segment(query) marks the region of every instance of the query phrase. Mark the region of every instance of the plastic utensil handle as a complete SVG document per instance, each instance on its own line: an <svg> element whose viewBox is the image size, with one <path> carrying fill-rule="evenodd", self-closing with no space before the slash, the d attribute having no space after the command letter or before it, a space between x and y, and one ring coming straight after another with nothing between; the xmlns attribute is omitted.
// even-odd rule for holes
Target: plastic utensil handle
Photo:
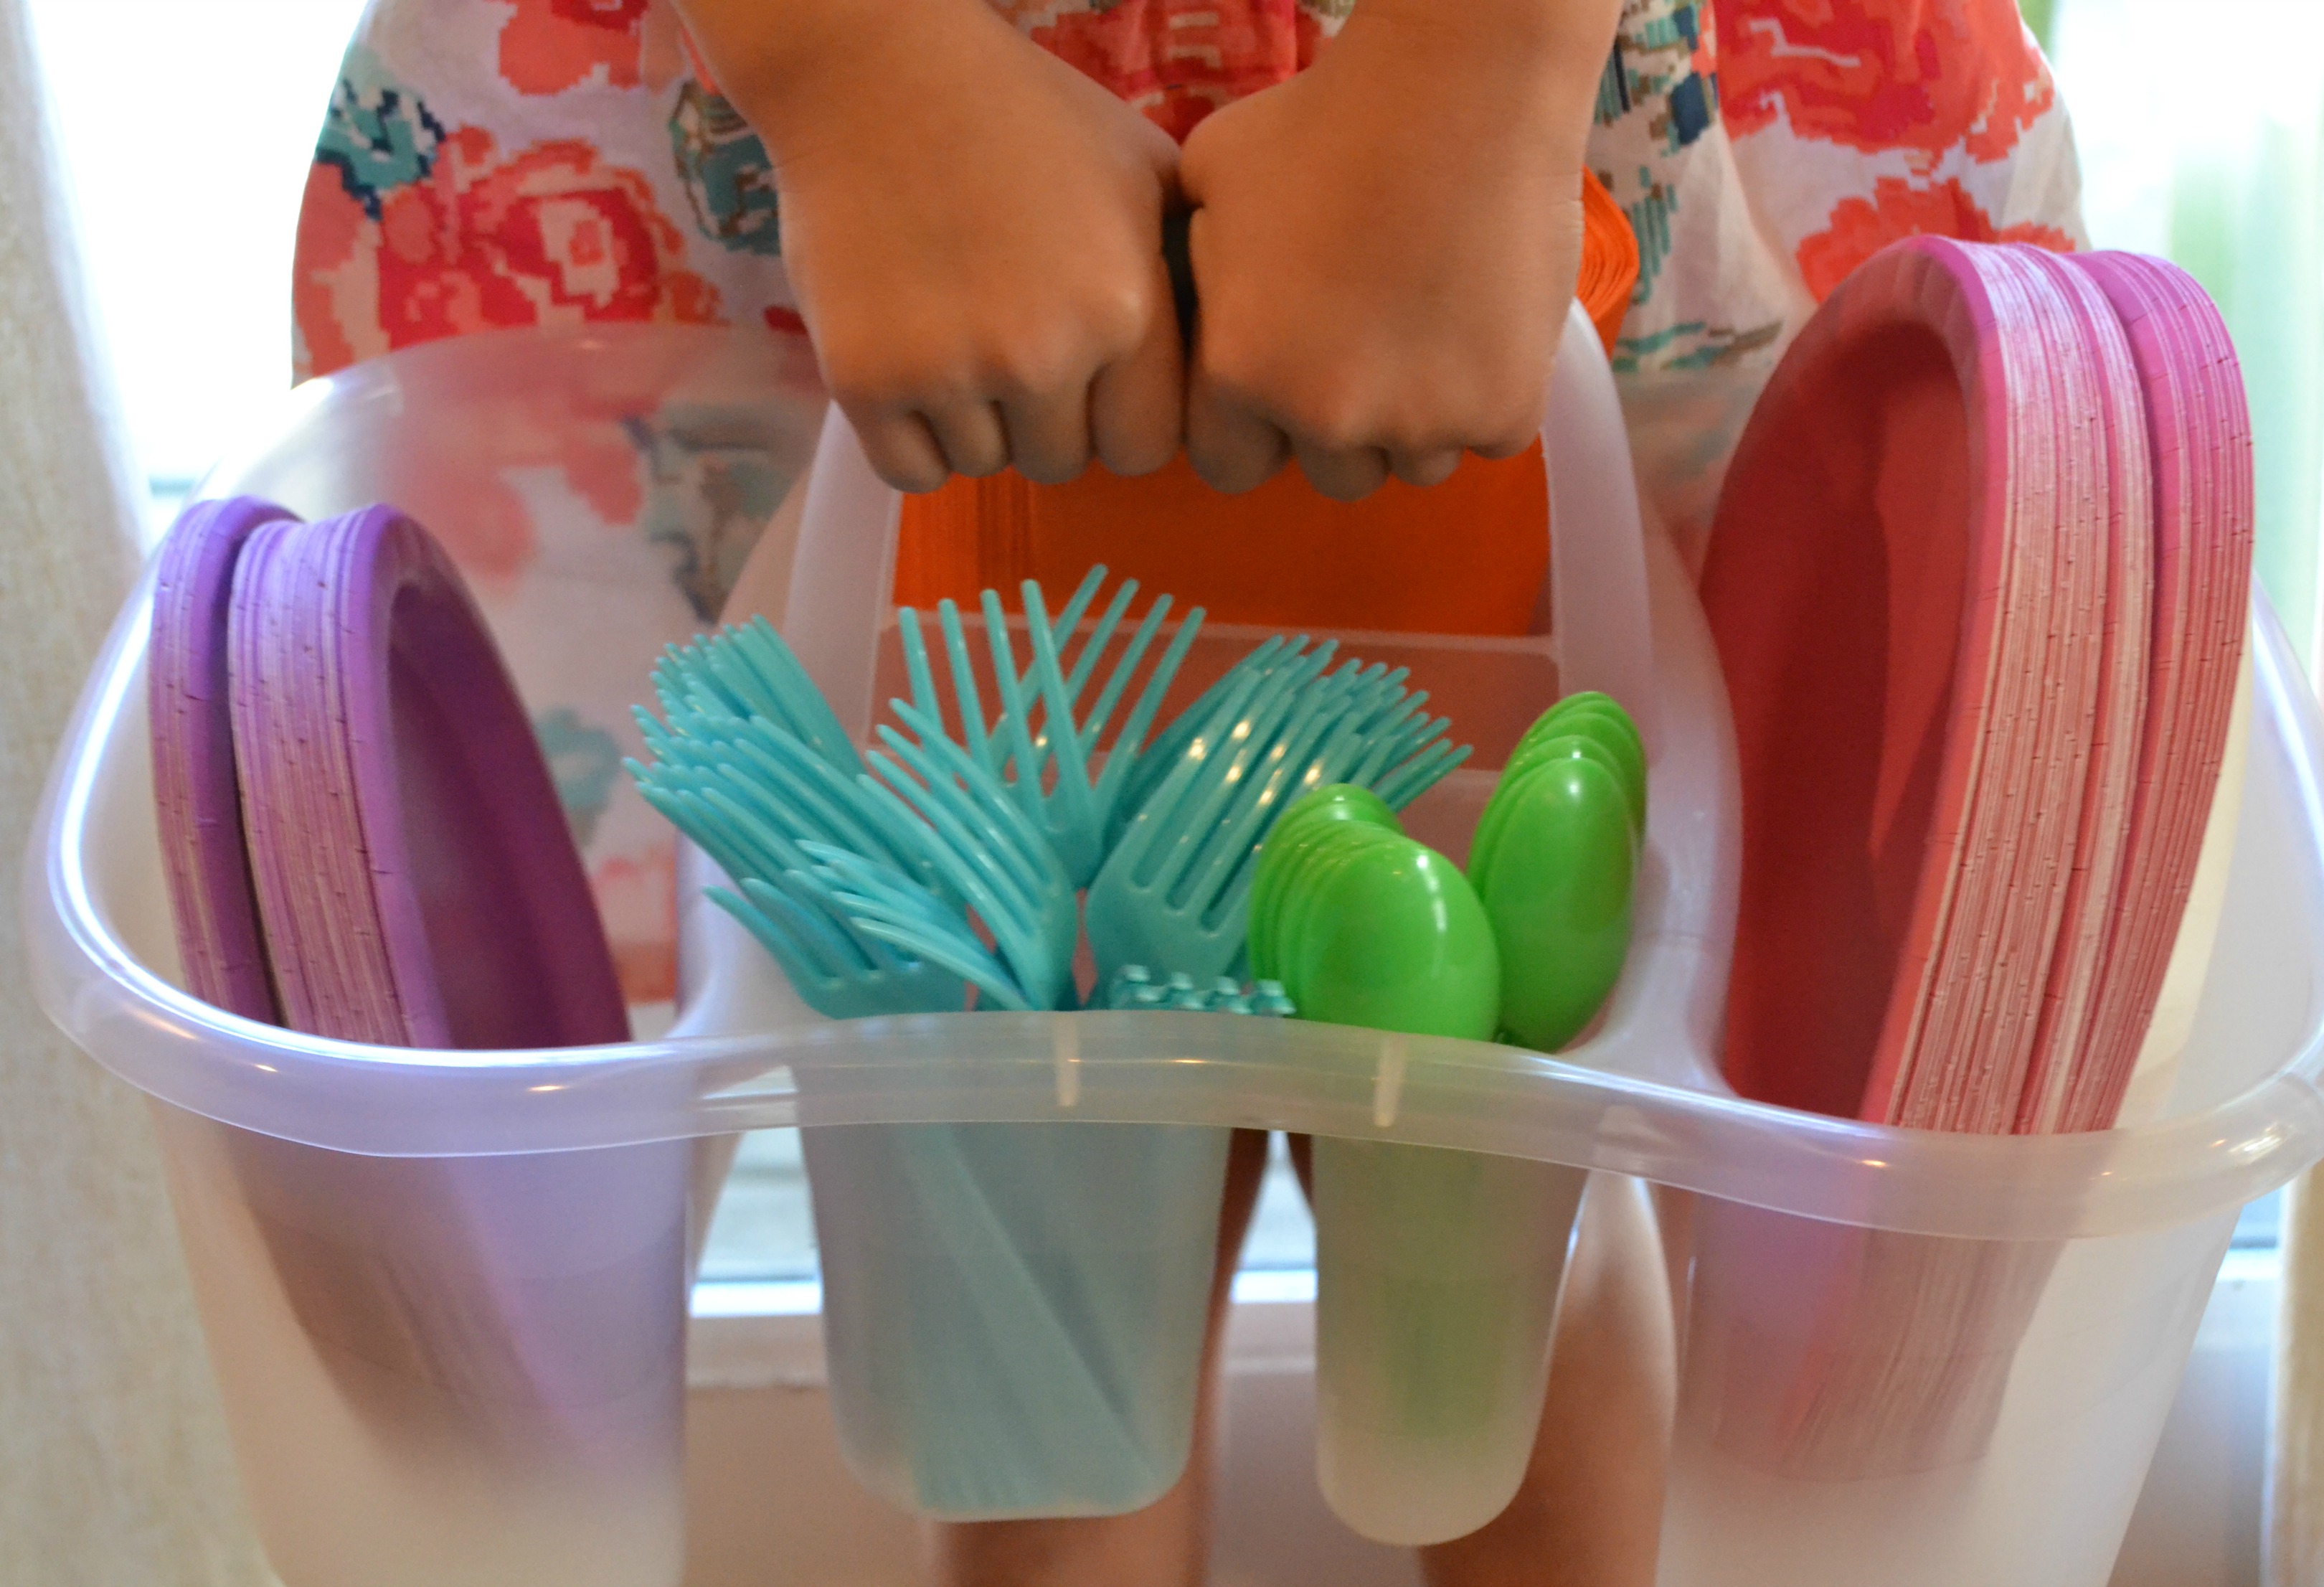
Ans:
<svg viewBox="0 0 2324 1587"><path fill-rule="evenodd" d="M1627 707L1649 748L1653 744L1651 650L1643 549L1627 438L1618 399L1595 327L1578 299L1572 305L1555 364L1543 438L1551 486L1553 523L1595 525L1603 518L1605 532L1566 536L1585 543L1559 547L1553 526L1554 630L1560 637L1561 688L1567 694L1591 688L1607 694ZM1183 346L1191 359L1198 326L1199 299L1190 255L1191 210L1174 209L1164 217L1162 242Z"/></svg>

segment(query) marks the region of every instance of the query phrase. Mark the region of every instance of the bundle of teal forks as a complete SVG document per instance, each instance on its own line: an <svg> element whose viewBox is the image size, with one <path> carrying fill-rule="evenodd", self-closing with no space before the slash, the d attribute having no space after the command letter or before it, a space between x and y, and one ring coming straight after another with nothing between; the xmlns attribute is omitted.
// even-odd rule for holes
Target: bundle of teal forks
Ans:
<svg viewBox="0 0 2324 1587"><path fill-rule="evenodd" d="M981 647L949 601L935 621L947 687L939 684L921 614L899 614L908 691L862 754L772 627L760 620L669 651L654 675L661 717L638 713L653 762L630 767L644 796L724 869L735 886L712 894L767 949L807 1004L828 1019L1100 1005L1248 1015L1287 1012L1278 988L1241 989L1249 904L1259 848L1276 817L1304 792L1332 783L1368 788L1393 809L1408 806L1467 757L1400 671L1338 657L1334 643L1279 637L1260 644L1157 732L1164 703L1203 623L1199 608L1172 627L1167 595L1133 622L1134 581L1103 602L1101 567L1053 617L1037 584L1023 586L1023 658L997 593L982 596ZM1143 1507L1176 1481L1190 1446L1228 1136L1220 1129L1102 1124L829 1127L803 1132L823 1268L826 1345L842 1445L860 1477L907 1508L954 1518L1111 1514ZM1093 980L1076 979L1084 937Z"/></svg>

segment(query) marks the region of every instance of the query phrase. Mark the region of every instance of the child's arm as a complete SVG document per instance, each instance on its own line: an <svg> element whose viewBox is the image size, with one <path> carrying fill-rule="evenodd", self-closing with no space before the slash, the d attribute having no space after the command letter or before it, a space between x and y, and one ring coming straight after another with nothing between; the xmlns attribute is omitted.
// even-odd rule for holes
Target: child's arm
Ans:
<svg viewBox="0 0 2324 1587"><path fill-rule="evenodd" d="M1070 479L1093 457L1119 474L1149 473L1176 452L1182 422L1180 349L1159 237L1164 206L1175 197L1176 151L1168 136L1109 93L1022 36L981 0L919 0L903 11L884 0L676 0L689 31L725 93L767 143L777 173L786 265L828 384L881 475L902 489L932 490L951 472L982 476L1012 463L1036 481Z"/></svg>
<svg viewBox="0 0 2324 1587"><path fill-rule="evenodd" d="M1184 150L1181 182L1194 205L1191 253L1201 296L1200 338L1190 379L1185 438L1194 465L1215 486L1236 491L1259 484L1294 455L1319 489L1349 500L1367 494L1390 475L1425 484L1449 475L1463 448L1505 457L1529 445L1541 418L1547 372L1576 278L1582 234L1578 181L1597 88L1609 52L1619 0L1359 0L1345 27L1308 72L1218 111L1198 126Z"/></svg>

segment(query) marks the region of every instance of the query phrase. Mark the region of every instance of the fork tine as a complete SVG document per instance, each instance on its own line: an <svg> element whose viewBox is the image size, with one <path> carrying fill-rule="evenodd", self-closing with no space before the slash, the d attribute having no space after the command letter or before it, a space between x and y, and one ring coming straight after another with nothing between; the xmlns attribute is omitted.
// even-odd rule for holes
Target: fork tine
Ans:
<svg viewBox="0 0 2324 1587"><path fill-rule="evenodd" d="M1202 913L1206 927L1216 925L1215 916L1238 872L1257 850L1276 817L1300 790L1298 785L1311 766L1317 746L1332 733L1341 717L1326 706L1289 722L1270 753L1264 778L1255 778L1219 826L1216 837L1196 856L1183 890L1188 904Z"/></svg>
<svg viewBox="0 0 2324 1587"><path fill-rule="evenodd" d="M713 673L704 667L690 667L679 678L683 693L678 707L699 719L714 722L738 719L747 713L747 705L733 697Z"/></svg>
<svg viewBox="0 0 2324 1587"><path fill-rule="evenodd" d="M1362 783L1353 771L1370 743L1359 724L1342 720L1314 755L1303 783L1306 789L1333 782Z"/></svg>
<svg viewBox="0 0 2324 1587"><path fill-rule="evenodd" d="M1108 573L1106 566L1102 563L1092 565L1060 611L1054 633L1069 636L1079 625L1103 584ZM1038 586L1034 580L1027 579L1020 582L1020 591L1025 585ZM1031 619L1029 608L1027 613L1029 625ZM1134 588L1136 580L1128 581ZM1065 649L1060 640L1059 650Z"/></svg>
<svg viewBox="0 0 2324 1587"><path fill-rule="evenodd" d="M822 835L875 858L908 870L917 848L912 835L883 819L884 811L862 805L854 781L795 740L761 724L750 724L724 763L731 769L733 755L745 755L761 767L769 780L814 814L816 826L801 831L800 836Z"/></svg>
<svg viewBox="0 0 2324 1587"><path fill-rule="evenodd" d="M873 752L871 757L876 775L871 786L877 792L901 798L914 813L923 839L947 875L959 886L964 876L973 880L975 891L964 894L992 925L992 915L1014 916L1028 908L1012 867L996 845L979 840L972 817L962 809L958 798L946 798L945 777L934 770L918 749L896 734L887 752ZM882 726L883 736L895 731Z"/></svg>
<svg viewBox="0 0 2324 1587"><path fill-rule="evenodd" d="M1091 749L1091 736L1075 726L1074 716L1086 681L1108 647L1139 584L1131 578L1118 589L1088 638L1082 642L1074 668L1065 682L1065 711L1054 725L1046 714L1041 731L1032 736L1036 751L1036 770L1031 775L1036 789L1047 786L1047 763L1054 746L1050 741L1056 733L1072 733L1085 763ZM1060 676L1064 676L1063 656L1102 582L1106 569L1100 564L1086 576L1054 624L1049 618L1038 580L1023 580L1019 589L1030 640L1038 656L1044 639L1059 660Z"/></svg>
<svg viewBox="0 0 2324 1587"><path fill-rule="evenodd" d="M667 713L685 697L685 665L681 649L676 643L665 643L650 671L650 679L656 699Z"/></svg>
<svg viewBox="0 0 2324 1587"><path fill-rule="evenodd" d="M918 963L894 945L863 932L827 876L819 870L814 873L791 872L777 878L778 890L790 893L802 906L830 924L867 961L873 975L908 975L918 968Z"/></svg>
<svg viewBox="0 0 2324 1587"><path fill-rule="evenodd" d="M972 759L997 773L999 754L988 735L986 719L957 605L948 598L938 604L939 619L945 642L948 667L963 722L961 743Z"/></svg>
<svg viewBox="0 0 2324 1587"><path fill-rule="evenodd" d="M1094 705L1077 724L1084 754L1093 752L1107 724L1171 607L1173 598L1166 594L1153 601L1120 656L1117 660ZM1072 696L1078 702L1081 687L1077 677Z"/></svg>
<svg viewBox="0 0 2324 1587"><path fill-rule="evenodd" d="M1106 650L1141 585L1134 578L1126 580L1117 589L1086 641L1079 648L1068 683L1068 696L1077 704L1082 693ZM1060 636L1056 645L1062 655L1065 640L1070 639L1078 627L1086 601L1083 592L1094 595L1094 581L1102 581L1105 569L1101 565L1060 615L1055 632Z"/></svg>
<svg viewBox="0 0 2324 1587"><path fill-rule="evenodd" d="M668 758L669 747L677 742L668 727L650 711L641 706L635 706L632 707L633 721L639 728L649 753L656 761Z"/></svg>
<svg viewBox="0 0 2324 1587"><path fill-rule="evenodd" d="M1359 737L1340 748L1340 761L1331 769L1333 779L1377 791L1381 781L1395 766L1425 745L1425 738L1412 743L1416 730L1409 725L1398 731L1393 740ZM1418 728L1422 734L1427 731L1425 718Z"/></svg>
<svg viewBox="0 0 2324 1587"><path fill-rule="evenodd" d="M918 611L908 605L898 610L899 633L913 703L941 722L943 715L941 702L936 689Z"/></svg>
<svg viewBox="0 0 2324 1587"><path fill-rule="evenodd" d="M1244 731L1231 734L1231 758L1221 773L1208 780L1194 807L1175 813L1173 839L1167 851L1140 870L1138 880L1158 890L1175 902L1196 858L1216 830L1256 765L1268 751L1287 716L1297 708L1299 693L1314 682L1321 650L1271 674L1237 726Z"/></svg>
<svg viewBox="0 0 2324 1587"><path fill-rule="evenodd" d="M770 720L789 729L793 727L789 706L745 658L732 632L721 633L702 643L698 662L729 698L742 706L737 715Z"/></svg>
<svg viewBox="0 0 2324 1587"><path fill-rule="evenodd" d="M708 663L711 637L706 636L685 646L668 646L655 671L666 709L691 709L712 716L735 716L749 709L746 703L733 697Z"/></svg>
<svg viewBox="0 0 2324 1587"><path fill-rule="evenodd" d="M887 835L869 826L860 818L853 788L839 772L797 741L759 724L753 724L731 747L733 755L758 769L761 778L752 778L731 760L723 769L727 783L749 789L779 812L790 828L790 835L823 837L879 858L892 857Z"/></svg>
<svg viewBox="0 0 2324 1587"><path fill-rule="evenodd" d="M870 955L875 969L890 973L908 973L918 965L886 938L865 936L859 928L859 903L874 900L883 912L892 911L898 920L915 921L930 933L965 935L965 924L956 916L949 917L901 873L825 844L804 845L818 863L812 872L789 872L778 881L804 903L843 922L850 937Z"/></svg>
<svg viewBox="0 0 2324 1587"><path fill-rule="evenodd" d="M896 927L872 914L855 922L858 929L954 974L989 995L1003 1008L1014 1011L1033 1011L1033 1005L987 955L969 955L958 939L927 937L908 927Z"/></svg>
<svg viewBox="0 0 2324 1587"><path fill-rule="evenodd" d="M1449 716L1430 717L1425 710L1415 710L1411 719L1400 723L1380 740L1386 745L1373 762L1375 780L1424 749L1448 731L1452 724Z"/></svg>
<svg viewBox="0 0 2324 1587"><path fill-rule="evenodd" d="M1177 890L1189 904L1209 910L1257 847L1277 815L1310 780L1322 751L1344 728L1351 712L1360 710L1375 681L1364 683L1365 670L1344 668L1315 687L1299 691L1292 713L1279 724L1260 775L1252 775L1221 817L1214 838L1194 857Z"/></svg>
<svg viewBox="0 0 2324 1587"><path fill-rule="evenodd" d="M813 882L803 871L779 872L772 881L756 876L740 883L746 898L772 918L779 918L798 940L814 943L833 975L857 975L884 967L879 956L850 929L843 911L826 890Z"/></svg>
<svg viewBox="0 0 2324 1587"><path fill-rule="evenodd" d="M1370 788L1385 772L1414 752L1433 733L1424 708L1425 701L1408 698L1391 713L1369 724L1359 724L1359 741L1351 747L1343 780Z"/></svg>
<svg viewBox="0 0 2324 1587"><path fill-rule="evenodd" d="M1393 731L1396 725L1419 712L1430 697L1428 691L1408 691L1384 681L1384 686L1358 719L1359 725L1369 734L1378 734Z"/></svg>
<svg viewBox="0 0 2324 1587"><path fill-rule="evenodd" d="M792 838L804 835L856 836L850 826L807 779L801 777L782 752L784 738L756 724L721 745L723 755L705 761L697 769L708 786L724 787L752 806ZM816 759L802 751L802 760Z"/></svg>
<svg viewBox="0 0 2324 1587"><path fill-rule="evenodd" d="M1033 669L1044 705L1047 757L1055 758L1058 773L1047 797L1063 807L1063 820L1053 817L1043 798L1041 760L1031 761L1029 772L1020 774L1018 786L1020 805L1052 834L1093 831L1096 822L1093 794L1079 735L1074 728L1073 707L1037 582L1028 579L1024 590L1033 655ZM1012 719L1023 715L1022 697L1010 701ZM1092 853L1088 869L1094 870L1095 853Z"/></svg>
<svg viewBox="0 0 2324 1587"><path fill-rule="evenodd" d="M1231 751L1219 738L1243 718L1269 675L1255 667L1221 680L1231 686L1204 710L1190 709L1173 727L1185 726L1181 746L1169 759L1167 773L1143 800L1114 846L1107 865L1123 865L1133 884L1143 886L1157 867L1157 854L1164 844L1176 839L1183 824L1179 808L1215 758ZM1198 760L1192 752L1198 742L1208 746Z"/></svg>
<svg viewBox="0 0 2324 1587"><path fill-rule="evenodd" d="M798 746L771 735L765 743L791 766L792 772L822 791L828 807L842 819L835 823L842 839L855 834L853 844L862 853L909 872L919 868L920 841L909 823L901 823L881 804L866 804L857 783Z"/></svg>
<svg viewBox="0 0 2324 1587"><path fill-rule="evenodd" d="M793 864L790 837L782 820L762 820L757 811L739 805L718 776L698 775L669 786L690 826L718 841L739 864L727 864L727 873L738 880L770 864Z"/></svg>
<svg viewBox="0 0 2324 1587"><path fill-rule="evenodd" d="M641 785L641 792L650 804L708 854L732 879L751 873L751 863L714 824L702 819L692 807L691 797L662 787Z"/></svg>
<svg viewBox="0 0 2324 1587"><path fill-rule="evenodd" d="M947 909L941 900L901 872L833 845L808 841L799 846L816 864L819 880L826 871L841 877L855 890L881 900L901 918L915 918L934 929L965 930L956 912Z"/></svg>
<svg viewBox="0 0 2324 1587"><path fill-rule="evenodd" d="M1407 807L1471 756L1472 745L1452 745L1441 741L1393 772L1378 791L1384 801L1398 811Z"/></svg>
<svg viewBox="0 0 2324 1587"><path fill-rule="evenodd" d="M820 759L850 775L860 769L860 759L848 733L792 650L762 614L729 632L729 652L754 677L781 709L774 719L781 722Z"/></svg>
<svg viewBox="0 0 2324 1587"><path fill-rule="evenodd" d="M1021 804L1038 825L1040 763L1034 746L1020 675L1017 671L1004 613L995 591L986 590L982 597L988 644L996 674L996 686L1001 697L1001 714L997 732L1006 731L1006 752L1002 769L1013 760L1016 774L1010 781Z"/></svg>
<svg viewBox="0 0 2324 1587"><path fill-rule="evenodd" d="M1283 769L1286 775L1279 788L1268 788L1272 808L1251 812L1261 818L1237 849L1222 856L1226 869L1211 871L1208 888L1213 888L1206 922L1214 927L1239 909L1258 878L1259 847L1274 829L1274 819L1303 796L1327 783L1344 783L1338 768L1353 759L1364 742L1361 727L1347 718L1320 720L1317 732ZM1196 888L1194 897L1204 897L1204 889Z"/></svg>
<svg viewBox="0 0 2324 1587"><path fill-rule="evenodd" d="M1030 966L1037 948L1032 931L1033 905L1019 884L988 845L979 843L954 807L927 786L914 780L888 755L875 751L869 758L884 781L869 781L869 785L885 797L908 800L927 826L929 850L943 872L991 931L1010 964ZM904 753L899 734L890 745Z"/></svg>
<svg viewBox="0 0 2324 1587"><path fill-rule="evenodd" d="M710 900L742 925L776 962L804 1001L827 1018L844 1018L849 1010L835 999L837 975L819 964L804 946L773 918L726 889L715 887L705 890Z"/></svg>
<svg viewBox="0 0 2324 1587"><path fill-rule="evenodd" d="M810 845L819 863L816 881L847 909L851 919L864 917L914 934L915 944L944 949L945 966L958 973L960 965L980 963L989 967L984 973L1011 981L1021 995L1022 987L969 930L963 918L938 906L936 900L897 872L863 862L861 858L825 845Z"/></svg>
<svg viewBox="0 0 2324 1587"><path fill-rule="evenodd" d="M882 773L899 780L895 791L906 795L958 853L954 857L981 872L998 907L985 920L1026 994L1044 1007L1072 1006L1072 968L1078 923L1074 885L1056 851L991 774L973 765L958 746L940 738L916 746L893 728L881 729L892 755ZM923 780L917 785L896 770L899 758Z"/></svg>
<svg viewBox="0 0 2324 1587"><path fill-rule="evenodd" d="M772 825L757 817L722 789L709 789L696 796L701 806L717 821L730 844L746 859L752 873L768 875L804 865L804 856L788 835Z"/></svg>
<svg viewBox="0 0 2324 1587"><path fill-rule="evenodd" d="M1141 743L1204 622L1205 609L1193 607L1156 664L1137 703L1116 738L1100 782L1100 804L1108 811L1110 822L1136 784L1138 769L1150 758L1158 761L1169 753L1161 747L1167 730L1150 751ZM1148 613L1148 624L1157 628L1169 604L1166 595ZM1199 714L1199 700L1180 717L1183 721ZM1148 637L1143 629L1138 643L1141 653Z"/></svg>
<svg viewBox="0 0 2324 1587"><path fill-rule="evenodd" d="M882 736L893 748L915 749L947 775L932 777L930 780L945 785L945 796L967 816L989 824L1008 844L1010 854L1022 871L1063 872L1038 823L1016 804L998 778L973 764L958 746L939 735L930 738L922 733L918 747L909 745L891 728L882 728ZM919 734L923 723L915 715L899 715L903 724Z"/></svg>
<svg viewBox="0 0 2324 1587"><path fill-rule="evenodd" d="M1153 800L1160 785L1175 774L1187 746L1222 704L1247 678L1265 672L1281 653L1299 654L1307 640L1275 635L1261 642L1208 687L1200 697L1158 734L1150 746L1141 752L1122 789L1118 807L1124 821L1133 818Z"/></svg>

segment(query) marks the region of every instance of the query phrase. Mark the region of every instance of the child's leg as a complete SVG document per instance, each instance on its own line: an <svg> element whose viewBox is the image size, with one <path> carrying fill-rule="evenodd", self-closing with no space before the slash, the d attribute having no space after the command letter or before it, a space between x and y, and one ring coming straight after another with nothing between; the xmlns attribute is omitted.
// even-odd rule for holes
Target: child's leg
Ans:
<svg viewBox="0 0 2324 1587"><path fill-rule="evenodd" d="M1434 1587L1649 1587L1655 1577L1665 1467L1676 1389L1674 1307L1647 1186L1627 1176L1597 1173L1585 1194L1559 1316L1545 1403L1530 1466L1517 1495L1499 1518L1471 1536L1420 1551L1425 1578Z"/></svg>
<svg viewBox="0 0 2324 1587"><path fill-rule="evenodd" d="M1533 1455L1518 1492L1500 1516L1473 1534L1418 1551L1428 1587L1650 1587L1655 1578L1668 1445L1676 1398L1676 1318L1654 1200L1643 1180L1597 1172L1583 1197L1554 1333L1552 1366ZM1312 1204L1312 1150L1308 1137L1290 1137L1293 1162Z"/></svg>
<svg viewBox="0 0 2324 1587"><path fill-rule="evenodd" d="M1162 1499L1142 1510L1112 1518L930 1525L931 1579L941 1587L1196 1587L1205 1577L1211 1540L1212 1477L1215 1462L1221 1345L1232 1279L1253 1212L1267 1157L1265 1131L1237 1130L1231 1149L1193 1448L1185 1476Z"/></svg>

